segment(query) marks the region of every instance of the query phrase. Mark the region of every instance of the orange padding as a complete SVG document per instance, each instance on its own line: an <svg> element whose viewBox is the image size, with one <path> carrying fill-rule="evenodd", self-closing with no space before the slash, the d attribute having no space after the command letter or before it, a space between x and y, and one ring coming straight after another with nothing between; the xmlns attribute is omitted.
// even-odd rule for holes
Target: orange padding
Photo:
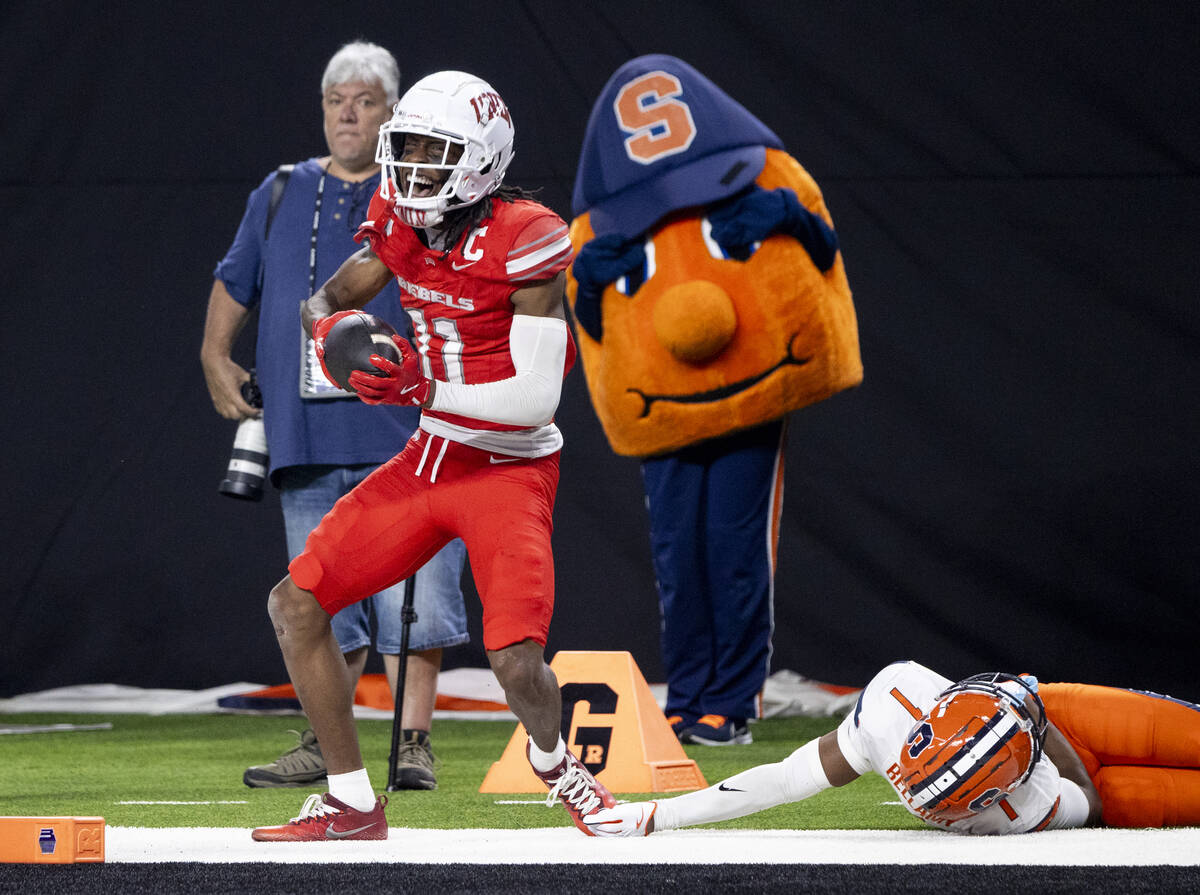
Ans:
<svg viewBox="0 0 1200 895"><path fill-rule="evenodd" d="M355 693L355 701L357 705L388 711L394 708L392 695L384 674L365 674L360 677ZM452 711L505 711L509 708L506 704L488 700L449 695L438 693L436 699L435 710ZM283 684L249 692L239 695L247 697L286 699L297 699L294 687L290 684Z"/></svg>
<svg viewBox="0 0 1200 895"><path fill-rule="evenodd" d="M105 858L105 820L101 817L74 817L70 816L44 817L0 816L0 863L80 863L103 862Z"/></svg>

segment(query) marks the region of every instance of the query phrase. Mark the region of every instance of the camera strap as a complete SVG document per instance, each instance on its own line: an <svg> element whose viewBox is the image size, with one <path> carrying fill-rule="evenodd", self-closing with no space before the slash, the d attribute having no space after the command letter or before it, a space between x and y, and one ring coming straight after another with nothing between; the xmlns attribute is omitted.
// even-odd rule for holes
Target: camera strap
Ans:
<svg viewBox="0 0 1200 895"><path fill-rule="evenodd" d="M272 224L280 204L289 178L294 168L294 164L280 165L276 172L276 176L272 184L272 188L268 206L264 231L264 242L268 239Z"/></svg>

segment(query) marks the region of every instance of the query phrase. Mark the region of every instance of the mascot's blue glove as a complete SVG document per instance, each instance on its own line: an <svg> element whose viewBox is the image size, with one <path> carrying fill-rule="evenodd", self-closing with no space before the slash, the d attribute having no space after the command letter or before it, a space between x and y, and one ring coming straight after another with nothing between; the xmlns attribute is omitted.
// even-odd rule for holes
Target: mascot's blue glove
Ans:
<svg viewBox="0 0 1200 895"><path fill-rule="evenodd" d="M792 190L783 187L768 191L755 185L747 191L721 205L708 210L712 238L732 257L745 259L749 254L748 247L776 233L784 233L792 236L802 243L819 271L826 272L832 267L838 250L837 234L820 217L804 207Z"/></svg>
<svg viewBox="0 0 1200 895"><path fill-rule="evenodd" d="M573 262L572 273L578 284L578 289L574 312L577 319L586 332L596 341L602 340L601 298L605 288L627 274L643 266L646 262L644 246L641 240L628 240L616 234L610 234L592 239L582 247Z"/></svg>

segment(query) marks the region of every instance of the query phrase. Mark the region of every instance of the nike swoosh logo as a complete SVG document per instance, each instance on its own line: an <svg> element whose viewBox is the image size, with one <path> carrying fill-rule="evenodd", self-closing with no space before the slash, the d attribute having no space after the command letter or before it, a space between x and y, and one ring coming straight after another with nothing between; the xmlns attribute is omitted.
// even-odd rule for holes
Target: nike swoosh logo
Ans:
<svg viewBox="0 0 1200 895"><path fill-rule="evenodd" d="M335 830L332 826L326 828L326 838L335 840L349 837L367 830L376 825L376 821L357 828L344 831Z"/></svg>
<svg viewBox="0 0 1200 895"><path fill-rule="evenodd" d="M471 261L460 265L457 262L451 261L452 268L456 271L460 271L465 269L477 263L476 261Z"/></svg>
<svg viewBox="0 0 1200 895"><path fill-rule="evenodd" d="M525 458L517 457L512 457L498 458L493 455L489 455L490 463L495 464L515 462Z"/></svg>
<svg viewBox="0 0 1200 895"><path fill-rule="evenodd" d="M725 792L744 792L744 790L732 787L727 786L725 783L721 783L718 787L719 790Z"/></svg>

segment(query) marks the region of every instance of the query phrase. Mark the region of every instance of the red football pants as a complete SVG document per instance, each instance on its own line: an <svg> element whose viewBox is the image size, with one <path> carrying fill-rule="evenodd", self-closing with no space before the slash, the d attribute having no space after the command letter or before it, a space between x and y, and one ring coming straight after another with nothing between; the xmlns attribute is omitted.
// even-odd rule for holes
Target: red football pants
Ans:
<svg viewBox="0 0 1200 895"><path fill-rule="evenodd" d="M551 546L552 514L558 479L559 453L531 459L492 454L418 430L403 450L339 500L307 539L304 551L288 566L294 583L313 594L330 614L412 575L452 538L463 539L483 608L484 648L494 651L529 638L545 646L553 608L554 574Z"/></svg>

